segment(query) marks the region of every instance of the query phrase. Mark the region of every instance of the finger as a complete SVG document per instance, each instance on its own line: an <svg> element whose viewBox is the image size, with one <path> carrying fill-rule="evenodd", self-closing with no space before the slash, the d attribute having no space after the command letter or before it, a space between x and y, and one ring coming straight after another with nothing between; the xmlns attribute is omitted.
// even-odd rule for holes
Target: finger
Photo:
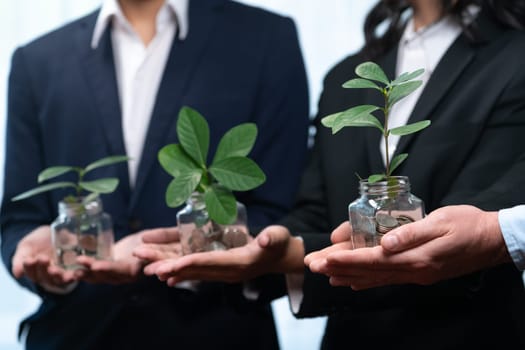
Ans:
<svg viewBox="0 0 525 350"><path fill-rule="evenodd" d="M25 249L19 246L19 248L17 248L16 252L13 257L12 262L12 272L14 276L18 279L24 275L24 264L27 258L31 256L30 251L29 249Z"/></svg>
<svg viewBox="0 0 525 350"><path fill-rule="evenodd" d="M149 264L144 267L143 271L145 275L150 276L155 275L157 270L159 266L163 265L166 261L167 260L161 260Z"/></svg>
<svg viewBox="0 0 525 350"><path fill-rule="evenodd" d="M319 251L313 252L309 254L305 257L305 263L306 265L310 265L311 261L316 260L323 259L327 258L327 256L335 252L340 251L349 251L353 248L351 242L348 241L340 243L334 244L330 246Z"/></svg>
<svg viewBox="0 0 525 350"><path fill-rule="evenodd" d="M47 274L47 268L50 264L50 260L45 256L39 255L35 257L27 259L24 263L24 273L32 280L37 283L48 282L46 283L51 283L46 276ZM43 272L46 271L46 273Z"/></svg>
<svg viewBox="0 0 525 350"><path fill-rule="evenodd" d="M270 249L276 247L281 247L288 242L290 238L290 234L284 227L278 226L269 226L260 233L256 238L258 244L261 248L266 249Z"/></svg>
<svg viewBox="0 0 525 350"><path fill-rule="evenodd" d="M351 239L352 230L349 221L346 221L338 226L332 233L331 236L331 242L335 244L336 243L340 243L346 241L350 241Z"/></svg>
<svg viewBox="0 0 525 350"><path fill-rule="evenodd" d="M440 229L440 226L434 225L432 221L428 218L401 226L389 232L382 237L381 241L381 245L386 251L393 252L400 252L423 244L429 241L445 234L446 232Z"/></svg>
<svg viewBox="0 0 525 350"><path fill-rule="evenodd" d="M68 284L76 280L75 273L75 271L67 271L55 265L50 264L47 269L47 272L53 281L55 285L63 285Z"/></svg>
<svg viewBox="0 0 525 350"><path fill-rule="evenodd" d="M178 242L180 239L179 231L177 227L172 227L170 228L161 228L149 230L144 231L141 236L144 243L165 243Z"/></svg>

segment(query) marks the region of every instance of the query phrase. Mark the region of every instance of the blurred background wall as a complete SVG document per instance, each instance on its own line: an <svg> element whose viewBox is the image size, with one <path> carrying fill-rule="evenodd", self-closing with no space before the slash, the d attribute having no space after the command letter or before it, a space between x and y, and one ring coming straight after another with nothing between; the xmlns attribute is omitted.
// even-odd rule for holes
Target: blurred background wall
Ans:
<svg viewBox="0 0 525 350"><path fill-rule="evenodd" d="M364 17L375 1L371 0L350 1L344 0L242 0L242 2L255 6L262 7L293 18L297 26L309 79L311 114L315 115L316 107L321 90L323 77L330 67L347 55L359 49L363 42L362 29ZM15 48L48 31L91 11L100 6L101 0L0 0L0 170L0 198L2 194L6 108L6 91L11 55ZM16 338L19 320L33 312L39 303L38 298L18 286L7 273L3 265L0 268L0 350L11 350L22 349ZM325 322L324 317L305 320L295 320L289 311L287 298L281 298L273 303L282 350L303 350L318 349Z"/></svg>

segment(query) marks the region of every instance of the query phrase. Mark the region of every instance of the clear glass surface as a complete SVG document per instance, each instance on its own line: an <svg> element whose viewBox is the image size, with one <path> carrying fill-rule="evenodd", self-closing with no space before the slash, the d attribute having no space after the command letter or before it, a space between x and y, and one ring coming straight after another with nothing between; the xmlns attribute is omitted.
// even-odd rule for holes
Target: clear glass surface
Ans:
<svg viewBox="0 0 525 350"><path fill-rule="evenodd" d="M407 177L392 177L390 181L383 181L375 183L370 183L365 180L361 180L360 185L360 197L358 198L349 205L349 219L353 230L352 239L353 248L370 247L379 245L381 238L384 234L398 226L424 218L424 204L422 200L418 198L410 192L410 184Z"/></svg>
<svg viewBox="0 0 525 350"><path fill-rule="evenodd" d="M83 267L76 263L76 258L81 255L91 256L97 259L107 260L111 258L111 252L114 241L111 216L103 211L101 200L97 198L87 203L77 202L69 202L61 201L59 204L59 214L56 220L51 224L52 236L52 241L55 251L55 256L57 264L66 269L77 269Z"/></svg>
<svg viewBox="0 0 525 350"><path fill-rule="evenodd" d="M224 250L245 245L248 241L247 215L245 206L241 203L237 202L237 217L234 223L227 225L221 225L214 222L209 218L204 201L203 195L199 193L194 193L187 202L185 207L177 213L177 219L183 253L184 254L217 250Z"/></svg>

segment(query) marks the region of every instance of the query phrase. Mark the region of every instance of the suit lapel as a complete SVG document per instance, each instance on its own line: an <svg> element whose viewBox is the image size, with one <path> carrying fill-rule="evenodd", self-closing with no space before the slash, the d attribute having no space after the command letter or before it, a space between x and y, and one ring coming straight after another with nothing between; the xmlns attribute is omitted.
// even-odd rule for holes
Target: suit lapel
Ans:
<svg viewBox="0 0 525 350"><path fill-rule="evenodd" d="M98 111L94 117L97 118L100 123L107 142L108 151L108 155L126 155L121 124L121 113L117 83L113 55L110 31L109 25L102 37L96 50L91 48L91 40L95 22L99 12L98 11L88 17L78 33L79 37L78 43L80 48L83 71L93 97L95 106ZM124 182L121 186L129 190L129 180L127 168L121 167L120 177Z"/></svg>
<svg viewBox="0 0 525 350"><path fill-rule="evenodd" d="M176 142L175 138L167 140L168 131L173 129L179 111L183 104L185 93L191 81L192 76L199 63L199 58L204 56L204 52L211 35L213 26L216 19L214 12L216 5L223 1L190 1L189 20L191 27L185 40L180 40L175 37L160 85L151 119L149 125L137 176L137 182L131 198L130 209L135 206L151 169L157 160L157 153L165 144Z"/></svg>
<svg viewBox="0 0 525 350"><path fill-rule="evenodd" d="M468 45L465 37L462 34L453 44L446 53L436 67L415 106L407 122L409 124L428 119L435 119L432 112L474 57L474 49ZM411 134L401 137L399 142L395 154L403 153L417 134Z"/></svg>

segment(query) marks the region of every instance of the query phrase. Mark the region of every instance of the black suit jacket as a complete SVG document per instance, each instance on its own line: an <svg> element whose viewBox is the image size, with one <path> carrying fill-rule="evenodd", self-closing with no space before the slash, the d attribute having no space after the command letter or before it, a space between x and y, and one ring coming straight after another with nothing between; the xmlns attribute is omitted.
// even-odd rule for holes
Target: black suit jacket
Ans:
<svg viewBox="0 0 525 350"><path fill-rule="evenodd" d="M130 189L126 165L104 167L93 176L118 176L121 182L116 192L102 197L105 209L113 217L116 240L142 229L176 225L176 210L166 207L164 193L171 177L158 165L157 152L164 145L177 142L176 121L179 109L186 104L198 110L209 120L211 133L210 156L226 130L243 122L255 122L259 129L258 139L250 156L261 165L267 176L267 182L257 190L239 194L238 199L247 205L249 225L263 226L274 222L291 208L305 157L308 120L308 98L305 72L294 25L291 20L261 10L225 0L190 1L189 15L190 31L185 41L175 39L158 92L134 189ZM5 186L5 194L1 211L2 256L9 271L16 247L21 238L36 227L49 224L57 215L57 203L67 193L56 191L18 202L10 202L13 196L35 186L38 172L49 165L83 165L107 155L125 154L121 125L121 117L109 29L95 51L90 45L98 11L19 48L14 54L9 84ZM154 277L133 284L117 286L80 284L72 293L63 296L47 293L26 279L19 281L44 299L40 310L27 320L30 330L27 340L28 349L96 349L141 348L219 349L276 348L277 342L272 316L268 305L245 301L222 284L204 284L197 294L165 286Z"/></svg>
<svg viewBox="0 0 525 350"><path fill-rule="evenodd" d="M475 46L462 35L456 40L440 61L417 103L408 123L429 118L433 124L422 132L401 138L396 153L409 152L409 157L395 173L409 176L413 193L425 201L427 212L448 204L466 203L492 210L523 203L525 196L525 73L523 66L525 47L525 33L503 29L485 13L480 13L477 24L485 41ZM525 297L521 275L513 265L507 265L430 286L395 286L355 292L348 288L332 288L325 277L305 271L304 297L298 317L330 314L323 343L326 349L424 349L525 348ZM292 232L303 233L306 254L330 245L328 233L348 218L348 204L358 197L358 181L355 173L365 176L384 171L379 150L380 133L376 129L346 128L334 136L328 128L318 125L315 146L302 183L299 202L293 212L284 222ZM332 69L327 76L319 106L319 118L359 104L382 104L378 91L342 89L341 84L355 76L354 69L364 59L358 55L347 58ZM395 70L396 53L395 49L377 61L392 77Z"/></svg>

